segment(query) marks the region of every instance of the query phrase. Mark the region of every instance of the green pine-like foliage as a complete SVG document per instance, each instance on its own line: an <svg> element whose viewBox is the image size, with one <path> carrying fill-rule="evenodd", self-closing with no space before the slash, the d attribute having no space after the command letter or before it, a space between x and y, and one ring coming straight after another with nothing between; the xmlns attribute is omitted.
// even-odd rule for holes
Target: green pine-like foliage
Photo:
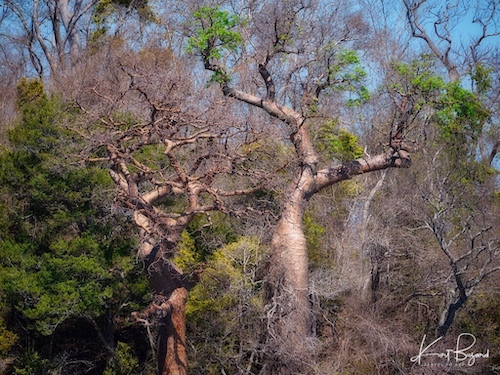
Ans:
<svg viewBox="0 0 500 375"><path fill-rule="evenodd" d="M10 322L18 322L1 331L6 343L0 355L7 355L8 351L21 351L20 362L16 365L17 373L46 373L53 365L49 360L55 350L63 350L44 344L52 341L59 329L63 335L71 333L71 326L76 326L75 321L90 322L89 336L105 333L112 341L106 344L114 346L113 332L109 333L103 317L109 317L113 320L120 315L126 317L135 309L141 308L143 298L147 293L147 284L133 258L133 241L126 223L111 213L111 201L107 196L111 182L106 170L80 163L72 154L74 142L69 131L64 128L65 121L71 121L71 112L55 97L47 95L41 81L24 79L19 82L17 106L21 117L9 133L9 148L0 154L0 203L2 210L0 218L0 295L7 310L2 312Z"/></svg>

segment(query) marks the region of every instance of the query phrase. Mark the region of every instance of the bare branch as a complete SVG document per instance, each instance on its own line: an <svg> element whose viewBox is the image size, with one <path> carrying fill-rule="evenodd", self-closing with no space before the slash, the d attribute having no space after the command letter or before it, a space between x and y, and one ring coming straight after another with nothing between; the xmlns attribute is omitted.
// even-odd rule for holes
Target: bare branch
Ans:
<svg viewBox="0 0 500 375"><path fill-rule="evenodd" d="M345 164L335 166L318 171L313 182L308 191L308 194L313 194L331 185L351 178L357 175L389 168L408 168L411 164L411 160L408 152L402 150L395 152L391 149L390 151L368 158L361 158Z"/></svg>

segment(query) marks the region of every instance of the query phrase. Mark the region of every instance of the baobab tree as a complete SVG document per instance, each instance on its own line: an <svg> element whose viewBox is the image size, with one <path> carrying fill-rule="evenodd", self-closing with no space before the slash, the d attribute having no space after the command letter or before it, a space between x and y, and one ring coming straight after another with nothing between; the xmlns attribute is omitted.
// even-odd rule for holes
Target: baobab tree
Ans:
<svg viewBox="0 0 500 375"><path fill-rule="evenodd" d="M351 92L350 105L367 98L367 91L362 84L364 75L355 51L347 49L356 47L356 42L366 30L362 17L347 6L311 2L293 1L257 4L239 11L238 14L252 14L240 24L238 18L219 8L202 7L193 13L196 23L188 48L200 57L205 69L213 73L211 81L218 83L223 94L227 97L259 109L281 122L280 129L294 151L293 176L287 187L281 214L273 233L266 288L267 348L268 360L265 365L268 373L278 374L306 372L305 365L312 356L311 313L308 292L308 257L303 225L304 210L307 202L312 196L327 187L358 175L389 168L404 168L410 166L410 150L405 142L408 133L418 121L418 111L414 111L412 99L395 95L394 106L389 110L393 115L387 126L386 141L375 154L342 162L323 159L317 149L311 135L314 128L338 112L328 113L332 106L346 105L342 100L332 101L333 94L346 98L344 92Z"/></svg>
<svg viewBox="0 0 500 375"><path fill-rule="evenodd" d="M187 374L185 313L188 291L197 282L197 271L185 273L175 262L176 249L182 234L195 217L217 211L236 215L239 211L230 204L232 198L257 192L270 176L269 171L260 175L258 168L248 169L248 165L260 152L256 144L251 121L228 115L232 113L224 99L203 88L197 88L190 78L187 61L162 49L151 48L136 52L118 48L107 54L98 54L95 61L106 60L106 64L92 64L92 74L79 73L79 87L72 93L74 102L83 113L85 124L79 124L75 130L88 139L88 147L82 154L87 162L99 162L106 166L117 188L116 199L117 207L134 222L138 229L139 241L138 258L142 261L153 291L153 301L147 309L133 314L138 321L145 322L158 317L157 360L159 374Z"/></svg>

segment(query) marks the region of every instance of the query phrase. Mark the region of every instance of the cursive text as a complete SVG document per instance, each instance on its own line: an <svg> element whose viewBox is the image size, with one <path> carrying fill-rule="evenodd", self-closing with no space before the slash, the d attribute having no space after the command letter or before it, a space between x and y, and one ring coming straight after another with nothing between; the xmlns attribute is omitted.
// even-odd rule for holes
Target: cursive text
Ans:
<svg viewBox="0 0 500 375"><path fill-rule="evenodd" d="M470 351L477 341L475 335L468 333L462 333L457 337L456 347L453 349L447 349L441 352L431 352L430 349L443 338L440 337L430 343L429 345L425 346L426 335L425 334L420 345L419 354L410 359L412 363L416 363L420 365L423 357L433 357L442 359L446 359L446 364L450 364L453 360L457 363L463 363L469 366L474 365L477 358L489 358L489 349L484 353L475 353ZM463 344L464 338L468 341L472 341L470 345L466 346Z"/></svg>

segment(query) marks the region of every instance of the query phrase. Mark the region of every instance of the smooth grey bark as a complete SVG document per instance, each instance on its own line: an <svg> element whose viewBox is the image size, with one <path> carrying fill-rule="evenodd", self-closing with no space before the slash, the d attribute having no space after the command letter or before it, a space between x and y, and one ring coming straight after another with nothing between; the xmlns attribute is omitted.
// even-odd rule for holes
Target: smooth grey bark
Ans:
<svg viewBox="0 0 500 375"><path fill-rule="evenodd" d="M411 164L409 152L403 148L404 124L402 120L398 133L392 136L386 150L378 155L324 167L319 166L319 156L314 147L308 128L307 114L309 110L307 103L318 101L320 93L333 83L328 81L317 86L315 90L305 92L302 101L305 107L299 110L278 101L273 76L269 67L271 60L281 52L286 53L281 40L290 30L283 34L277 31L279 20L275 25L276 38L271 48L257 61L258 73L265 88L265 94L258 95L237 89L230 84L229 80L223 79L221 86L222 93L226 96L260 109L287 125L289 137L295 152L295 169L292 180L285 192L283 208L272 237L270 258L268 268L268 275L265 281L265 308L267 337L265 341L265 373L270 374L299 374L308 372L307 366L314 354L314 339L312 335L311 312L308 277L309 266L306 240L303 226L304 212L307 202L313 195L330 186L358 175L389 168L408 168ZM200 52L205 69L213 72L222 77L229 77L225 69L211 55L213 45L209 45L206 49ZM293 23L286 23L288 28Z"/></svg>

